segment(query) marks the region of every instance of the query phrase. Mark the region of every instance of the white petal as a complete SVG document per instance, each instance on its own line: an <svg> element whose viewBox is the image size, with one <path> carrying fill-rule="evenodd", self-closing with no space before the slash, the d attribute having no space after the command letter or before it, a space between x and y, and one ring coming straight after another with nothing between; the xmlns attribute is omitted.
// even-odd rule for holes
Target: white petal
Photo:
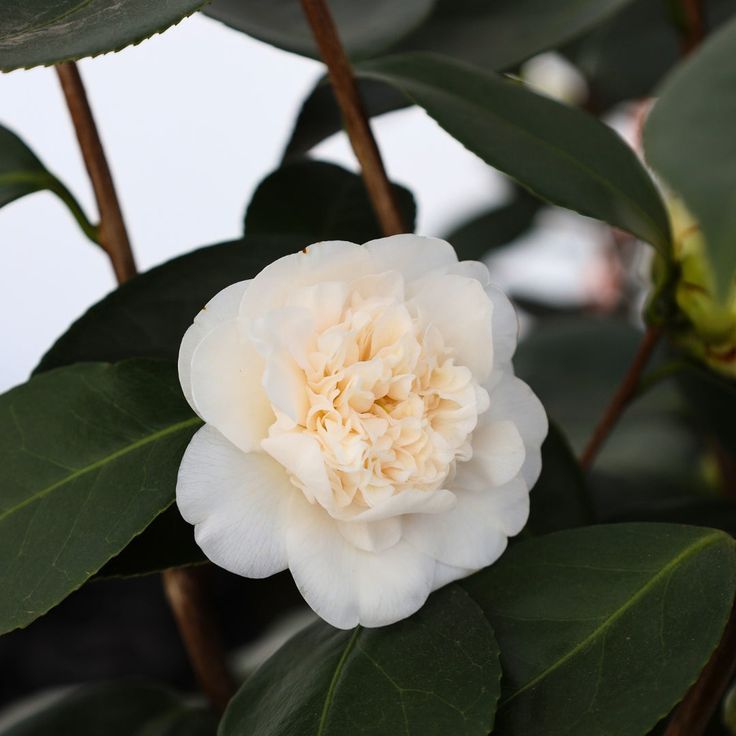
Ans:
<svg viewBox="0 0 736 736"><path fill-rule="evenodd" d="M239 575L258 578L268 576L287 568L286 539L289 499L297 491L290 483L283 469L264 453L245 453L239 450L211 426L206 425L195 434L185 452L178 474L176 493L177 504L184 519L195 526L195 539L209 559L219 566Z"/></svg>
<svg viewBox="0 0 736 736"><path fill-rule="evenodd" d="M514 354L518 340L518 319L515 309L505 294L495 286L487 285L485 291L492 304L492 335L494 351L494 365L499 366L509 362Z"/></svg>
<svg viewBox="0 0 736 736"><path fill-rule="evenodd" d="M520 478L504 486L484 491L456 491L457 505L450 511L439 516L417 515L406 517L403 522L403 538L423 553L430 555L440 562L456 567L476 570L491 564L503 553L507 543L507 537L520 531L528 516L528 493L525 485Z"/></svg>
<svg viewBox="0 0 736 736"><path fill-rule="evenodd" d="M416 612L424 603L432 588L435 562L402 541L381 552L365 552L350 544L338 530L336 522L322 509L295 497L291 507L287 538L287 547L291 572L302 595L315 612L332 625L346 630L360 624L369 628L392 624Z"/></svg>
<svg viewBox="0 0 736 736"><path fill-rule="evenodd" d="M289 296L299 288L316 284L325 281L348 281L370 272L370 260L360 245L343 241L326 241L311 245L303 252L287 255L270 264L253 279L240 307L240 316L247 321L255 316L287 304Z"/></svg>
<svg viewBox="0 0 736 736"><path fill-rule="evenodd" d="M223 322L233 319L237 316L242 298L250 282L249 280L230 285L216 294L195 317L193 323L187 330L181 342L178 358L178 366L180 382L186 398L192 408L196 411L191 394L191 359L194 352L201 341L214 327Z"/></svg>
<svg viewBox="0 0 736 736"><path fill-rule="evenodd" d="M369 241L363 246L370 254L374 265L373 272L379 272L392 270L401 272L404 276L406 281L414 280L431 271L438 269L444 269L458 262L456 253L450 244L443 240L410 234L401 234Z"/></svg>
<svg viewBox="0 0 736 736"><path fill-rule="evenodd" d="M302 483L310 501L315 499L326 508L330 508L334 505L334 501L330 483L325 466L320 446L315 438L306 434L297 432L291 432L276 435L264 439L261 444L263 449Z"/></svg>
<svg viewBox="0 0 736 736"><path fill-rule="evenodd" d="M400 517L391 517L382 520L369 522L349 521L337 521L338 528L345 539L359 549L369 552L380 552L394 545L400 540L402 527Z"/></svg>
<svg viewBox="0 0 736 736"><path fill-rule="evenodd" d="M272 405L298 424L304 425L309 405L306 380L304 372L290 355L283 353L277 353L267 360L263 378L263 387Z"/></svg>
<svg viewBox="0 0 736 736"><path fill-rule="evenodd" d="M468 576L476 571L473 570L451 566L440 562L436 562L434 579L432 589L436 590L450 583Z"/></svg>
<svg viewBox="0 0 736 736"><path fill-rule="evenodd" d="M446 273L474 279L478 281L483 287L487 287L490 283L490 273L487 266L483 263L478 261L462 261L451 266L447 269Z"/></svg>
<svg viewBox="0 0 736 736"><path fill-rule="evenodd" d="M266 392L261 384L264 364L251 342L241 333L237 321L231 320L219 324L202 339L192 355L190 367L192 404L196 411L206 422L215 426L221 433L242 450L246 452L259 449L261 439L266 436L269 427L276 419Z"/></svg>
<svg viewBox="0 0 736 736"><path fill-rule="evenodd" d="M329 281L307 286L297 290L288 297L287 306L294 306L308 310L314 322L314 329L320 332L339 322L349 293L348 284L344 281Z"/></svg>
<svg viewBox="0 0 736 736"><path fill-rule="evenodd" d="M423 491L408 489L388 497L385 501L363 511L356 513L352 510L344 514L335 514L336 518L353 521L368 522L406 514L437 514L442 513L454 507L456 500L453 492L445 489L440 489L433 491Z"/></svg>
<svg viewBox="0 0 736 736"><path fill-rule="evenodd" d="M500 420L485 423L477 428L472 437L472 456L470 460L458 464L454 485L465 489L481 491L503 485L518 475L525 461L526 451L523 440L515 424L510 420Z"/></svg>
<svg viewBox="0 0 736 736"><path fill-rule="evenodd" d="M450 275L436 275L422 280L422 287L414 296L412 301L425 325L434 325L444 337L445 344L454 350L456 364L468 367L478 382L484 382L490 374L494 359L494 345L492 341L492 304L483 287L474 279Z"/></svg>

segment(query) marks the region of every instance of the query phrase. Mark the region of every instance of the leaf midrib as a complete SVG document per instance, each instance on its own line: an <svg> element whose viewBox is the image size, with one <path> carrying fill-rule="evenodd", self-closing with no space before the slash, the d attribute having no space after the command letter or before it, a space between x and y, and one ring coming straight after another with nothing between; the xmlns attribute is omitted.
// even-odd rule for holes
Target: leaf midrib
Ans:
<svg viewBox="0 0 736 736"><path fill-rule="evenodd" d="M36 492L18 504L11 507L4 512L0 514L0 523L13 514L17 513L26 507L40 500L59 488L78 479L86 474L94 471L148 444L187 428L201 423L201 419L195 416L172 425L146 436L103 457L81 468Z"/></svg>
<svg viewBox="0 0 736 736"><path fill-rule="evenodd" d="M631 597L608 617L584 639L527 683L499 704L499 709L506 707L513 700L525 692L535 687L580 652L584 650L597 638L606 631L634 605L665 577L672 572L682 562L717 540L721 540L724 536L722 532L716 531L701 538L698 542L687 547L674 557L651 578Z"/></svg>
<svg viewBox="0 0 736 736"><path fill-rule="evenodd" d="M314 736L323 736L324 734L330 708L333 702L338 682L341 676L349 656L357 643L359 636L363 632L363 627L358 625L352 635L344 649L336 666L326 694L317 730Z"/></svg>

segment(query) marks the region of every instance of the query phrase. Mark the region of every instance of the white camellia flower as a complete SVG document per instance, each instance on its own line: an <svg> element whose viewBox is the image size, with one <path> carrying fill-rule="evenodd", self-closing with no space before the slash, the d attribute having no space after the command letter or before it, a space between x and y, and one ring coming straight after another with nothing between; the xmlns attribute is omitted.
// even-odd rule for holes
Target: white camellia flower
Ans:
<svg viewBox="0 0 736 736"><path fill-rule="evenodd" d="M511 362L517 339L517 320L509 300L489 284L488 270L479 262L459 262L451 246L442 240L400 234L366 243L322 242L276 261L251 280L235 284L218 293L197 316L182 340L179 359L180 381L188 401L206 424L193 438L183 458L177 483L177 503L184 518L195 526L196 541L213 563L242 576L261 578L289 568L307 603L327 622L341 628L383 626L418 611L431 591L494 562L527 521L529 491L541 471L540 447L548 428L543 407L525 383L514 377Z"/></svg>

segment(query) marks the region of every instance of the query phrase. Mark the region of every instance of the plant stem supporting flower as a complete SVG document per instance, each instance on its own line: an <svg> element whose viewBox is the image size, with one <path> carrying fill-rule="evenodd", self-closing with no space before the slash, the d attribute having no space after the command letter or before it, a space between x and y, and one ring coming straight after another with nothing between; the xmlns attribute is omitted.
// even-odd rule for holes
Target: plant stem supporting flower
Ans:
<svg viewBox="0 0 736 736"><path fill-rule="evenodd" d="M92 184L100 215L99 234L99 242L108 255L119 283L123 283L136 275L137 270L111 174L93 115L77 65L73 61L57 64L56 69L78 139L84 162Z"/></svg>
<svg viewBox="0 0 736 736"><path fill-rule="evenodd" d="M317 45L327 67L329 76L350 142L361 167L367 190L377 217L385 236L406 232L406 226L402 221L394 190L389 181L359 93L349 61L340 40L335 23L325 0L301 0L302 7L312 30Z"/></svg>

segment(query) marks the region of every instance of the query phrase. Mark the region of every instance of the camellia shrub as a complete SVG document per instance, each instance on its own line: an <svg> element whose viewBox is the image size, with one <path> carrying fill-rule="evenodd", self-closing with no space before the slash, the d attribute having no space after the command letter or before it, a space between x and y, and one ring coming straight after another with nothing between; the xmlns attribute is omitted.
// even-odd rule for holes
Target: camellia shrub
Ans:
<svg viewBox="0 0 736 736"><path fill-rule="evenodd" d="M16 74L38 65L55 65L99 207L95 222L15 132L0 126L0 207L41 189L56 193L88 239L108 255L120 286L78 318L45 353L29 380L0 396L0 698L0 736L363 736L691 736L736 734L736 616L736 173L736 3L732 0L239 0L169 2L32 0L0 4L0 69ZM326 73L302 104L280 166L262 181L247 207L241 239L199 248L139 275L90 103L75 61L138 43L199 11L282 50L323 60ZM370 118L418 105L451 136L509 180L508 198L444 234L413 235L416 210L412 193L388 180ZM545 231L541 212L560 207L599 222L609 296L554 305L539 292L505 293L495 284L500 248L524 271L538 254L516 242ZM344 128L361 167L356 174L310 155L315 145ZM543 73L544 57L575 76L574 93ZM58 665L68 642L78 642L70 662ZM628 142L611 127L614 118L631 132ZM166 601L163 615L136 614Z"/></svg>

